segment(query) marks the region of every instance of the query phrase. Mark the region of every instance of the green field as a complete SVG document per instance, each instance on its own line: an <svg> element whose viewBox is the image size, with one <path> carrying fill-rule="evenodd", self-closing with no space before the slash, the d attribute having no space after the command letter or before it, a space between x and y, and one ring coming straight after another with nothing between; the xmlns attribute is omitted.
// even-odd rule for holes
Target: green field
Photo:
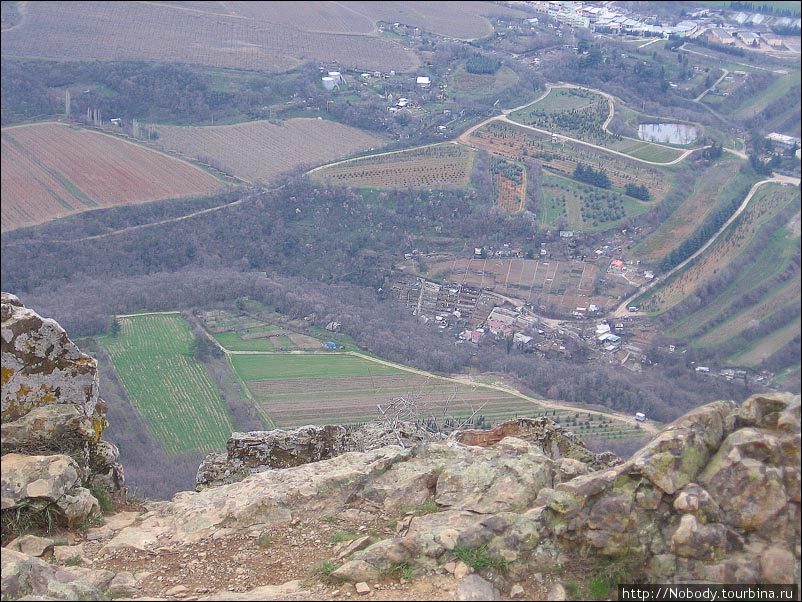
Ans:
<svg viewBox="0 0 802 602"><path fill-rule="evenodd" d="M334 376L342 377L399 374L400 370L354 356L333 352L334 353L307 354L245 355L235 355L232 360L237 373L244 381L268 380L294 378L315 379L324 379Z"/></svg>
<svg viewBox="0 0 802 602"><path fill-rule="evenodd" d="M208 451L223 448L234 429L228 410L204 365L195 360L190 353L192 335L187 324L178 313L129 316L118 318L121 329L119 336L108 335L100 338L100 342L108 353L131 402L145 419L155 437L167 453L178 453L190 450Z"/></svg>
<svg viewBox="0 0 802 602"><path fill-rule="evenodd" d="M587 231L608 229L623 219L641 214L652 208L649 203L639 201L618 192L603 189L577 182L565 177L549 174L544 170L540 180L542 199L540 211L540 220L542 224L552 227L558 226L561 219L566 220L566 229Z"/></svg>
<svg viewBox="0 0 802 602"><path fill-rule="evenodd" d="M466 72L464 62L458 65L451 76L450 93L457 99L463 98L478 99L489 96L496 95L520 81L518 76L510 67L502 66L495 74L473 74Z"/></svg>
<svg viewBox="0 0 802 602"><path fill-rule="evenodd" d="M231 355L232 365L261 413L278 428L292 428L309 424L352 424L372 421L378 418L377 405L387 406L394 399L416 400L419 417L442 416L445 410L447 416L465 418L477 409L487 425L519 416L548 416L579 433L612 439L640 437L644 434L632 424L594 415L589 421L585 413L566 410L548 410L534 400L490 387L404 370L362 357L342 353L320 354L290 354Z"/></svg>
<svg viewBox="0 0 802 602"><path fill-rule="evenodd" d="M385 406L398 397L415 401L421 419L431 416L465 418L477 410L484 426L519 416L548 416L581 435L613 439L641 438L644 433L632 423L566 410L550 410L533 399L495 388L421 373L366 356L340 350L307 352L297 350L283 353L242 350L228 353L229 366L258 414L270 427L291 428L309 424L354 424L377 420L377 403ZM209 451L222 448L234 429L226 406L204 366L190 355L192 336L188 325L178 313L119 316L120 334L100 338L133 405L145 419L156 439L169 454L193 450ZM348 337L322 330L320 340L288 327L304 325L248 301L248 314L218 310L204 312L202 320L218 341L232 347L264 344L267 340L241 338L284 331L293 345L303 336L319 345L322 340L333 340L350 345Z"/></svg>
<svg viewBox="0 0 802 602"><path fill-rule="evenodd" d="M742 366L756 366L793 340L800 333L794 326L799 320L800 295L799 254L799 190L795 187L768 184L760 187L746 209L708 249L687 266L634 302L645 312L665 316L667 335L685 340L690 346L713 350ZM684 304L683 311L665 312L680 305Z"/></svg>

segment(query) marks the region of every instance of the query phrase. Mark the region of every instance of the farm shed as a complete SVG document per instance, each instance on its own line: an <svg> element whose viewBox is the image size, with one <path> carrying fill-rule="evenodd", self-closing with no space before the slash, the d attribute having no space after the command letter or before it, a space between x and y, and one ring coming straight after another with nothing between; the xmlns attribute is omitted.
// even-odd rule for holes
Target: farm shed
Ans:
<svg viewBox="0 0 802 602"><path fill-rule="evenodd" d="M800 145L800 138L796 138L791 136L780 134L781 133L772 132L765 137L774 145L786 149L790 149Z"/></svg>
<svg viewBox="0 0 802 602"><path fill-rule="evenodd" d="M430 87L431 83L431 81L430 77L426 76L418 76L416 82L417 85L422 88L426 88Z"/></svg>
<svg viewBox="0 0 802 602"><path fill-rule="evenodd" d="M722 28L711 28L707 33L707 37L711 42L716 43L727 45L735 45L735 40L730 32Z"/></svg>

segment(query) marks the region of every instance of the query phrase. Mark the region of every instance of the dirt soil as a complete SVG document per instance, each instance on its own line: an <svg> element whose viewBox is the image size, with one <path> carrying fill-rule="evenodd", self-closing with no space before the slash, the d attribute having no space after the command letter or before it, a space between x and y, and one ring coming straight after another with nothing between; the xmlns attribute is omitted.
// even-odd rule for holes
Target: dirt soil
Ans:
<svg viewBox="0 0 802 602"><path fill-rule="evenodd" d="M426 572L400 569L368 584L370 591L360 595L353 584L334 582L327 573L344 563L337 556L352 540L366 535L375 541L395 536L396 518L349 510L341 516L331 516L316 522L297 522L288 526L208 539L192 545L165 546L146 552L127 547L103 554L100 549L108 542L108 534L96 540L103 527L68 537L73 544L82 544L85 554L80 566L135 574L141 586L136 598L194 600L216 592L245 592L264 585L279 585L295 580L301 580L301 591L289 594L285 599L300 600L454 600L461 580L444 568ZM544 565L540 572L526 570L497 575L481 572L482 576L495 583L502 592L502 599L509 600L512 586L518 585L515 600L545 600L554 584L566 578L566 568L575 564L563 558ZM177 586L183 586L174 596L167 596L165 592Z"/></svg>

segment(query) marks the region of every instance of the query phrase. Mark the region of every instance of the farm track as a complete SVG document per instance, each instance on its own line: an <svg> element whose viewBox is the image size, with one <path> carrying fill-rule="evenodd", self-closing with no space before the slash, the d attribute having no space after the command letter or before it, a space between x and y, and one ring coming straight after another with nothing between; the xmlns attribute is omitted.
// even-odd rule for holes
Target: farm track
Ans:
<svg viewBox="0 0 802 602"><path fill-rule="evenodd" d="M554 133L550 131L523 124L510 119L508 115L538 102L547 96L552 88L567 87L581 87L568 84L560 84L556 85L547 85L547 91L535 100L511 109L503 109L501 115L493 116L482 122L473 126L457 137L457 141L473 147L470 137L473 132L494 121L500 121L553 137L562 141L575 143L616 155L645 164L664 167L674 165L684 160L691 154L706 147L685 150L678 158L668 162L657 162L639 158L622 152L613 150L566 135ZM593 92L607 98L610 107L608 116L602 127L605 132L610 133L607 128L614 115L614 98L605 92L588 88ZM675 150L671 147L665 147Z"/></svg>
<svg viewBox="0 0 802 602"><path fill-rule="evenodd" d="M52 243L67 242L78 242L94 240L120 235L126 233L190 219L239 205L251 197L245 196L240 199L231 203L197 211L185 215L140 225L132 226L106 233L88 236L71 240L55 240L47 241ZM494 116L471 127L455 139L446 143L461 144L472 148L476 148L469 141L470 135L475 131L493 121L501 121L549 134L548 132L513 122L507 118L507 114L526 107L544 98L549 93L550 88L534 101L511 109L504 109L501 115ZM637 158L615 151L609 151L603 147L584 142L567 136L560 136L566 141L579 143L602 151L616 154L631 160L647 164L662 166L675 164L683 160L694 151L688 150L675 160L669 163L656 163ZM372 157L387 156L400 153L444 144L444 142L438 142L408 149L376 153L368 156ZM338 165L351 161L347 159L325 164L309 170L305 175L310 175L324 168ZM740 152L729 149L724 149L737 155L744 156ZM11 244L27 244L26 240ZM264 192L274 192L279 189L271 189Z"/></svg>
<svg viewBox="0 0 802 602"><path fill-rule="evenodd" d="M733 214L710 239L688 258L660 277L657 277L646 285L636 291L622 302L608 317L613 318L618 318L629 314L627 308L633 300L669 278L684 268L708 249L745 210L753 196L762 185L770 183L798 186L800 185L800 179L782 175L775 174L770 178L760 181L754 184L742 202Z"/></svg>
<svg viewBox="0 0 802 602"><path fill-rule="evenodd" d="M467 377L442 376L427 371L414 368L354 351L338 352L355 357L381 365L421 376L428 380L441 381L479 388L489 389L504 393L549 410L560 410L574 412L580 410L584 413L589 413L599 416L607 416L629 425L634 425L634 418L624 414L612 412L602 412L594 410L588 410L553 400L542 400L531 397L509 386L496 384L478 383ZM285 352L233 351L226 349L210 336L209 338L229 359L237 355L325 355L318 352L307 352L299 351ZM651 434L658 432L659 428L655 424L643 423L640 428Z"/></svg>

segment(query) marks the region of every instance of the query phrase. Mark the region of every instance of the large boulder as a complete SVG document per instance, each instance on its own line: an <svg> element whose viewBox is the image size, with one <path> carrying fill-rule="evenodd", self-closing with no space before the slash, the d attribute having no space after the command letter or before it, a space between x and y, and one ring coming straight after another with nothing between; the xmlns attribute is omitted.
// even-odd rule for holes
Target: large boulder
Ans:
<svg viewBox="0 0 802 602"><path fill-rule="evenodd" d="M739 406L725 400L697 408L666 427L653 440L620 467L589 473L541 490L533 506L541 508L541 520L548 533L564 546L632 563L638 573L632 577L654 582L717 582L747 583L764 580L799 579L800 504L799 499L800 433L799 426L799 396L784 395L752 397ZM767 548L771 550L758 568L754 560ZM779 568L772 571L773 560Z"/></svg>
<svg viewBox="0 0 802 602"><path fill-rule="evenodd" d="M77 348L57 322L40 316L34 311L24 307L18 298L7 293L2 293L2 397L0 401L3 422L16 419L26 414L35 407L53 403L68 403L78 405L86 417L93 419L98 399L98 377L95 361Z"/></svg>
<svg viewBox="0 0 802 602"><path fill-rule="evenodd" d="M24 510L29 513L48 513L52 507L62 516L68 526L73 526L94 516L99 514L99 505L96 499L82 486L77 463L68 456L62 455L40 456L30 456L18 454L8 454L3 457L0 473L0 500L3 512L13 516L17 511Z"/></svg>
<svg viewBox="0 0 802 602"><path fill-rule="evenodd" d="M24 307L16 296L3 292L2 298L2 397L0 404L2 411L2 455L13 453L36 455L65 454L74 460L82 483L87 484L95 478L113 492L124 489L124 476L117 449L110 443L100 440L106 424L106 405L98 396L98 377L96 361L79 350L56 321L39 316L35 311Z"/></svg>

